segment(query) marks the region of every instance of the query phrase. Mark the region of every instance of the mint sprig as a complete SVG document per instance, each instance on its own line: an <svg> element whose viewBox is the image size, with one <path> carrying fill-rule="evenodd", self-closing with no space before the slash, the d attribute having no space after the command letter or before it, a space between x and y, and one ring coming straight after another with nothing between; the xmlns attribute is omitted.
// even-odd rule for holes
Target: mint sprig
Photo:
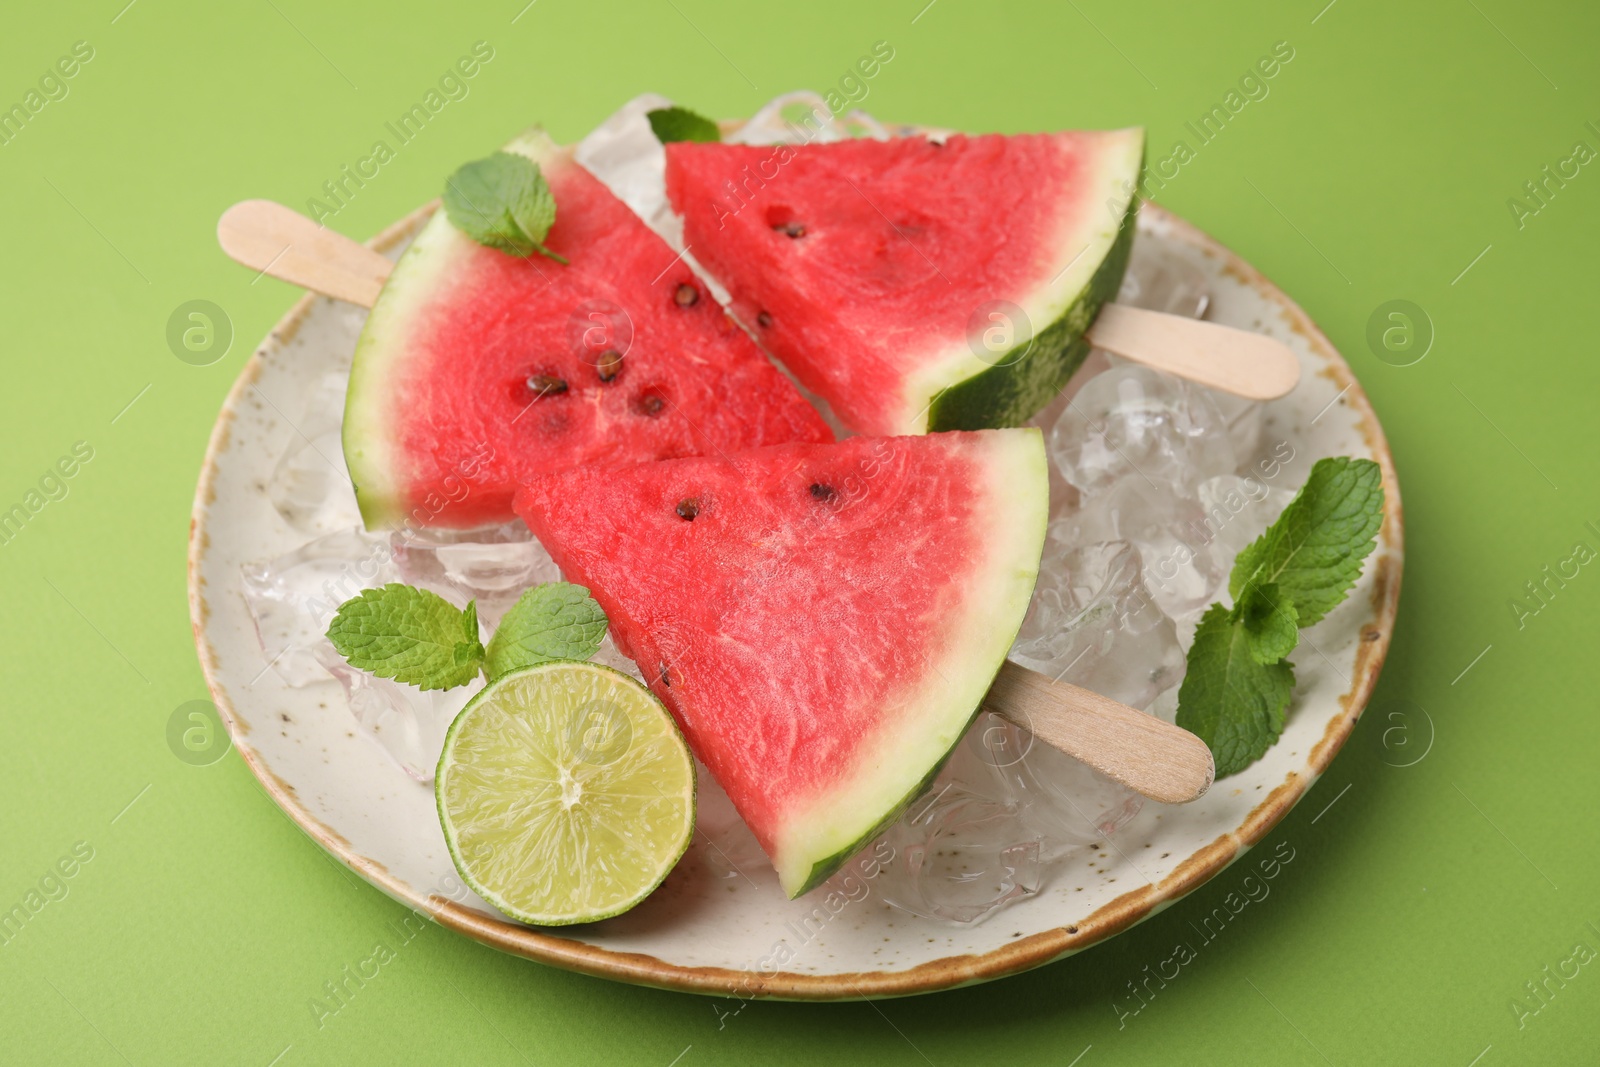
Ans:
<svg viewBox="0 0 1600 1067"><path fill-rule="evenodd" d="M584 587L556 581L527 589L501 621L487 648L481 643L475 600L461 610L434 592L398 583L364 591L341 605L326 633L340 655L355 668L426 690L448 689L470 683L481 671L490 682L513 670L554 659L588 660L599 647L607 626L606 616Z"/></svg>
<svg viewBox="0 0 1600 1067"><path fill-rule="evenodd" d="M564 264L569 260L545 247L543 243L556 219L556 203L538 164L524 156L503 151L462 166L447 180L442 199L448 218L455 227L480 244L524 257L536 252Z"/></svg>
<svg viewBox="0 0 1600 1067"><path fill-rule="evenodd" d="M563 582L555 582L534 587L526 591L502 619L488 645L485 672L492 679L512 670L556 659L589 659L598 649L607 628L607 617L585 587Z"/></svg>
<svg viewBox="0 0 1600 1067"><path fill-rule="evenodd" d="M1236 557L1228 586L1235 605L1212 604L1198 624L1179 698L1176 724L1198 735L1211 749L1218 779L1238 772L1257 760L1281 735L1294 683L1293 667L1286 659L1298 644L1298 630L1316 623L1346 598L1375 542L1382 521L1384 501L1380 468L1370 460L1341 457L1318 460L1303 488L1268 529Z"/></svg>
<svg viewBox="0 0 1600 1067"><path fill-rule="evenodd" d="M466 684L477 674L485 653L479 637L475 602L469 602L466 609L458 609L435 593L393 582L380 588L366 590L341 605L326 633L336 650L354 667L424 689L444 689Z"/></svg>
<svg viewBox="0 0 1600 1067"><path fill-rule="evenodd" d="M655 135L663 144L682 141L701 142L717 142L721 140L720 130L715 122L688 109L677 107L651 110L647 114L647 118Z"/></svg>

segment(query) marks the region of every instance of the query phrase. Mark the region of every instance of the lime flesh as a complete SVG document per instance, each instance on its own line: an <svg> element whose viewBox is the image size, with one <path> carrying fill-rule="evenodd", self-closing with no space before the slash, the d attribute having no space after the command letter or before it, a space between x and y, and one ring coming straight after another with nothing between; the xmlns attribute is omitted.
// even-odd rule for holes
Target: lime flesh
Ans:
<svg viewBox="0 0 1600 1067"><path fill-rule="evenodd" d="M510 673L492 682L461 711L447 733L435 780L436 800L447 844L460 875L483 899L513 919L537 925L561 925L609 918L638 904L664 879L688 846L694 827L695 773L687 746L664 707L643 685L613 669L589 662L553 661Z"/></svg>

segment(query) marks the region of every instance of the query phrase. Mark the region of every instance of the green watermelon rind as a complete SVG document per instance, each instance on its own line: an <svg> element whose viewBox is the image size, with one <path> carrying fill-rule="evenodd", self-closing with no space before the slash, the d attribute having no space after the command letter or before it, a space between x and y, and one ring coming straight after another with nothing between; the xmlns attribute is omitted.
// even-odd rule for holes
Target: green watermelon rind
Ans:
<svg viewBox="0 0 1600 1067"><path fill-rule="evenodd" d="M961 693L944 722L922 721L928 732L946 732L943 749L932 754L923 773L905 787L902 796L886 805L874 805L882 814L869 825L796 870L779 853L772 856L786 894L792 899L818 886L886 830L925 790L970 728L1024 621L1034 590L1045 544L1049 502L1047 460L1041 432L1033 427L1018 432L1029 444L1012 455L1010 464L997 464L994 495L1006 505L1006 517L995 525L998 533L1008 539L1016 567L1004 567L993 576L998 588L988 610L975 614L964 632L958 633L950 645L973 663L965 672L935 669L935 693ZM819 808L839 808L839 797L829 797ZM901 749L894 754L903 759L916 759L915 754Z"/></svg>
<svg viewBox="0 0 1600 1067"><path fill-rule="evenodd" d="M1120 288L1130 256L1135 229L1138 197L1131 197L1114 243L1085 287L1062 315L1034 336L1021 355L1014 349L997 359L995 365L935 394L928 409L928 431L967 430L1019 426L1049 404L1088 357L1091 347L1086 334L1104 303L1113 300Z"/></svg>
<svg viewBox="0 0 1600 1067"><path fill-rule="evenodd" d="M480 247L451 224L444 210L436 210L401 256L375 302L356 345L351 368L342 429L342 447L364 525L370 530L405 527L412 504L423 504L424 512L417 525L427 525L427 505L406 498L390 416L393 388L402 380L408 339L428 297L437 294L446 286L457 265ZM519 153L546 167L565 155L540 127L531 128L506 145L503 151Z"/></svg>
<svg viewBox="0 0 1600 1067"><path fill-rule="evenodd" d="M681 751L689 758L691 781L689 800L690 816L682 845L670 863L664 865L662 876L631 899L601 913L587 914L580 918L537 916L523 911L503 900L499 894L481 884L460 855L457 837L445 810L443 795L447 757L451 754L459 728L482 698L507 678L575 664L614 674L630 683L638 684L637 679L606 665L586 660L555 659L514 670L498 677L473 696L452 721L447 731L435 771L434 786L435 808L452 863L468 888L505 915L521 923L538 926L560 926L584 924L618 916L637 906L650 896L676 868L692 842L698 825L698 776L691 751L675 720L658 697L645 686L640 686L666 719Z"/></svg>

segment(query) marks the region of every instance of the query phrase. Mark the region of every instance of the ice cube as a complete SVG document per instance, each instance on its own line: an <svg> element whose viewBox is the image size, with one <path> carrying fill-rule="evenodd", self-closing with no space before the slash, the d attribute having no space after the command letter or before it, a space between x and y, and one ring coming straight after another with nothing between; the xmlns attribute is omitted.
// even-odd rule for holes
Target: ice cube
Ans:
<svg viewBox="0 0 1600 1067"><path fill-rule="evenodd" d="M483 688L484 682L480 676L467 685L444 690L425 690L372 675L337 660L327 668L344 689L349 708L360 728L385 749L410 776L423 783L432 782L448 727L470 698Z"/></svg>
<svg viewBox="0 0 1600 1067"><path fill-rule="evenodd" d="M283 556L242 567L242 588L268 665L289 685L298 687L327 680L326 662L341 662L323 635L341 603L365 589L401 580L388 537L353 528L318 538Z"/></svg>
<svg viewBox="0 0 1600 1067"><path fill-rule="evenodd" d="M1164 527L1148 531L1136 542L1143 560L1146 585L1162 612L1173 618L1201 609L1216 599L1226 574L1226 569L1203 543L1198 543L1180 528Z"/></svg>
<svg viewBox="0 0 1600 1067"><path fill-rule="evenodd" d="M1068 481L1089 493L1102 489L1133 473L1153 486L1183 494L1206 477L1235 471L1238 462L1226 432L1226 421L1206 390L1178 378L1133 363L1114 366L1086 383L1052 428L1049 445L1052 458Z"/></svg>
<svg viewBox="0 0 1600 1067"><path fill-rule="evenodd" d="M673 106L673 101L657 94L647 93L631 99L579 142L575 151L575 160L605 184L645 222L675 248L682 248L682 223L670 208L664 189L665 152L648 121L647 112Z"/></svg>
<svg viewBox="0 0 1600 1067"><path fill-rule="evenodd" d="M1296 491L1305 484L1311 469L1318 457L1303 442L1296 444L1305 431L1292 425L1285 425L1286 416L1274 404L1263 407L1259 443L1253 453L1243 456L1237 473L1242 476L1253 476L1274 487Z"/></svg>
<svg viewBox="0 0 1600 1067"><path fill-rule="evenodd" d="M361 520L342 453L341 436L338 430L332 430L312 439L295 436L275 467L267 488L268 498L282 517L294 528L310 534L326 534L359 524Z"/></svg>
<svg viewBox="0 0 1600 1067"><path fill-rule="evenodd" d="M1241 459L1253 455L1259 446L1263 416L1263 404L1227 392L1191 383L1194 387L1210 398L1222 415L1235 455ZM1141 365L1136 362L1100 349L1095 348L1063 393L1068 397L1074 396L1094 375L1111 368ZM1058 398L1051 406L1058 417L1067 405ZM1055 420L1032 422L1048 432Z"/></svg>
<svg viewBox="0 0 1600 1067"><path fill-rule="evenodd" d="M423 782L431 781L445 732L453 718L483 681L442 691L426 691L350 667L326 638L326 629L342 603L364 590L399 581L423 586L461 606L473 596L483 596L486 604L508 606L520 591L504 560L483 561L482 552L515 549L525 555L538 542L515 540L515 530L475 531L472 536L503 538L500 542L479 544L436 533L444 542L406 545L404 533L374 534L355 528L319 538L284 556L242 568L243 588L268 665L290 685L299 687L335 679L343 688L350 711L361 729L385 748L407 773ZM480 614L480 630L489 633L488 623Z"/></svg>
<svg viewBox="0 0 1600 1067"><path fill-rule="evenodd" d="M934 791L918 799L882 839L894 850L875 883L888 904L924 918L966 924L982 921L1012 901L1038 893L1041 882L1041 840L1026 827L1017 806L979 794L958 781L943 774Z"/></svg>
<svg viewBox="0 0 1600 1067"><path fill-rule="evenodd" d="M1103 491L1087 496L1078 510L1052 524L1050 536L1054 543L1066 545L1125 540L1137 548L1141 561L1144 584L1162 612L1178 616L1210 601L1226 568L1209 548L1212 536L1203 523L1204 514L1197 501L1152 484L1135 474L1122 478Z"/></svg>
<svg viewBox="0 0 1600 1067"><path fill-rule="evenodd" d="M1049 879L1053 866L1069 855L1112 834L1138 813L1144 800L1136 794L1034 738L1032 734L988 712L982 712L927 791L881 839L894 855L878 877L884 901L897 908L925 918L957 923L978 923L1011 903L1038 892Z"/></svg>
<svg viewBox="0 0 1600 1067"><path fill-rule="evenodd" d="M1254 476L1221 475L1202 482L1197 491L1204 529L1212 536L1211 545L1221 566L1230 569L1237 554L1262 534L1295 496L1294 490L1271 485Z"/></svg>
<svg viewBox="0 0 1600 1067"><path fill-rule="evenodd" d="M1148 713L1169 722L1174 722L1178 706L1178 700L1180 688L1176 686L1163 693L1144 710ZM1192 644L1192 625L1190 639L1184 644L1187 651L1187 644ZM1180 623L1180 638L1183 631Z"/></svg>
<svg viewBox="0 0 1600 1067"><path fill-rule="evenodd" d="M644 682L644 676L632 659L623 655L613 642L608 632L602 639L599 649L592 658L593 661L620 671L639 681Z"/></svg>
<svg viewBox="0 0 1600 1067"><path fill-rule="evenodd" d="M267 496L289 525L308 534L325 535L360 524L360 517L342 451L341 424L349 368L342 367L323 374L309 392L304 406L291 426L289 439L268 483Z"/></svg>
<svg viewBox="0 0 1600 1067"><path fill-rule="evenodd" d="M1169 604L1169 611L1177 628L1180 645L1186 655L1192 644L1194 631L1208 606L1214 602L1231 603L1227 585L1234 562L1240 552L1258 537L1273 522L1295 495L1293 490L1271 485L1253 476L1221 475L1202 482L1197 491L1200 518L1194 525L1193 545L1203 545L1210 562L1198 565L1214 575L1214 587L1208 596L1189 599L1186 606Z"/></svg>
<svg viewBox="0 0 1600 1067"><path fill-rule="evenodd" d="M1241 459L1252 456L1260 446L1263 421L1263 407L1261 403L1219 390L1205 389L1222 414L1227 426L1227 434L1235 455Z"/></svg>
<svg viewBox="0 0 1600 1067"><path fill-rule="evenodd" d="M1179 257L1168 254L1162 246L1149 245L1136 241L1116 302L1151 310L1194 318L1202 318L1210 305L1209 289L1204 272L1198 267Z"/></svg>
<svg viewBox="0 0 1600 1067"><path fill-rule="evenodd" d="M431 530L400 530L390 535L394 556L404 582L428 588L453 601L476 600L480 619L492 627L527 587L561 579L560 572L548 553L519 520L505 525L467 531Z"/></svg>
<svg viewBox="0 0 1600 1067"><path fill-rule="evenodd" d="M875 118L857 109L846 115L834 115L821 95L808 89L782 95L768 102L726 139L732 144L786 144L827 143L864 135L886 140L889 134Z"/></svg>
<svg viewBox="0 0 1600 1067"><path fill-rule="evenodd" d="M952 761L955 775L968 782L986 780L994 784L979 789L1016 805L1024 826L1041 840L1041 861L1051 864L1073 851L1108 837L1138 813L1144 798L1033 736L1029 731L988 712L982 712Z"/></svg>
<svg viewBox="0 0 1600 1067"><path fill-rule="evenodd" d="M1022 665L1091 690L1134 707L1142 707L1181 678L1183 659L1171 620L1163 614L1145 585L1138 551L1126 541L1094 543L1068 549L1055 540L1060 523L1052 524L1052 537L1029 610L1010 655Z"/></svg>

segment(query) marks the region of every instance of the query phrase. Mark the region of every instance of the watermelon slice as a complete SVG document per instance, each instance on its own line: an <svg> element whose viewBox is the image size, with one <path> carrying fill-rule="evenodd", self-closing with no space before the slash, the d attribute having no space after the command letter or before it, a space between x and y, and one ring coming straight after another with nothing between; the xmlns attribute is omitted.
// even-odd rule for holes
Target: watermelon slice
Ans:
<svg viewBox="0 0 1600 1067"><path fill-rule="evenodd" d="M1021 626L1037 576L1047 520L1046 458L1038 430L1022 429L891 438L853 437L835 444L776 446L723 457L683 459L606 471L581 469L533 480L517 497L517 509L571 581L586 585L609 615L613 637L677 719L691 747L721 784L770 857L791 898L817 885L875 836L919 793L967 729Z"/></svg>
<svg viewBox="0 0 1600 1067"><path fill-rule="evenodd" d="M698 284L688 266L603 185L538 130L506 146L538 162L558 205L557 219L545 242L571 265L537 255L522 258L480 245L456 229L441 210L428 222L396 267L370 315L355 352L344 424L344 450L364 520L370 528L406 525L466 528L511 520L514 489L528 476L580 465L614 465L793 441L831 441L832 435L811 406Z"/></svg>
<svg viewBox="0 0 1600 1067"><path fill-rule="evenodd" d="M1019 425L1045 406L1089 352L1083 336L1100 308L1119 288L1132 242L1144 135L1137 129L1010 136L953 136L942 143L921 137L776 147L684 142L666 144L666 187L694 257L731 292L734 312L806 387L826 399L848 428L871 435Z"/></svg>

